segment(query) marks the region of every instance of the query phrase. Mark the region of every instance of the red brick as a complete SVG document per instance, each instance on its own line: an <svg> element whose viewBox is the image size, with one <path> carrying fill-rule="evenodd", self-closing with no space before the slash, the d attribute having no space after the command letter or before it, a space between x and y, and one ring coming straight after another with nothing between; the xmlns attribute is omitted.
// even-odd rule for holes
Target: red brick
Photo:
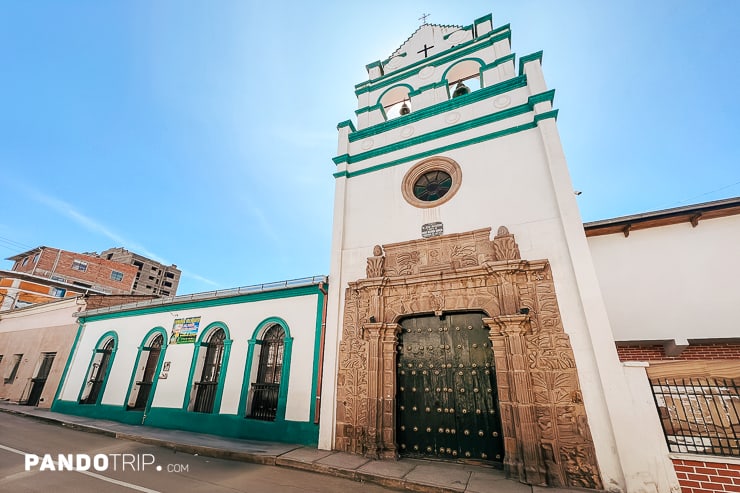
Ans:
<svg viewBox="0 0 740 493"><path fill-rule="evenodd" d="M709 475L703 474L688 474L688 478L689 480L706 482L709 481Z"/></svg>
<svg viewBox="0 0 740 493"><path fill-rule="evenodd" d="M705 467L698 467L696 468L695 473L700 474L713 475L717 474L717 470L714 468L710 467L706 467L707 466L711 466L710 464L706 464L705 463Z"/></svg>
<svg viewBox="0 0 740 493"><path fill-rule="evenodd" d="M713 476L710 480L715 483L732 484L736 484L733 482L733 478L721 476Z"/></svg>
<svg viewBox="0 0 740 493"><path fill-rule="evenodd" d="M736 492L736 493L740 492L740 485L733 485L725 484L724 487L724 491L732 492Z"/></svg>
<svg viewBox="0 0 740 493"><path fill-rule="evenodd" d="M697 488L701 487L701 483L700 483L696 481L685 480L679 482L682 488Z"/></svg>
<svg viewBox="0 0 740 493"><path fill-rule="evenodd" d="M688 466L681 464L674 464L674 469L677 471L675 472L693 473L695 468L692 466Z"/></svg>

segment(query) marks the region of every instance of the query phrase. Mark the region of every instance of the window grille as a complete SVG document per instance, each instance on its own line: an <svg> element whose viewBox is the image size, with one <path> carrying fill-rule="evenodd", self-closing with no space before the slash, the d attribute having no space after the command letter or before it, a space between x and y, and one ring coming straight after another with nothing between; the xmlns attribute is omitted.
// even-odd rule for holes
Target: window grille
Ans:
<svg viewBox="0 0 740 493"><path fill-rule="evenodd" d="M701 378L651 378L650 383L670 452L690 453L740 457L740 404L739 379L703 377Z"/></svg>

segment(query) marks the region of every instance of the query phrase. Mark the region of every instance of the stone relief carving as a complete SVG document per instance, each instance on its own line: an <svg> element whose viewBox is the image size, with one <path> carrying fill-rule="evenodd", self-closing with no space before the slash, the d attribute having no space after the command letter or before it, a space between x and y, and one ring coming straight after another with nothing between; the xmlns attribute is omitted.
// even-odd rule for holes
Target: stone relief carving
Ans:
<svg viewBox="0 0 740 493"><path fill-rule="evenodd" d="M368 278L382 277L384 274L384 266L385 258L383 255L382 247L380 245L376 245L373 250L373 256L368 258L367 263L366 274Z"/></svg>
<svg viewBox="0 0 740 493"><path fill-rule="evenodd" d="M490 328L505 449L504 467L508 475L526 483L565 487L603 488L601 481L579 384L575 361L569 339L563 328L549 264L546 260L522 260L514 236L502 226L492 240L487 229L375 247L367 265L367 278L350 283L346 291L338 376L336 449L381 458L396 456L394 405L395 391L396 323L406 315L468 310L484 311L490 318L483 320Z"/></svg>

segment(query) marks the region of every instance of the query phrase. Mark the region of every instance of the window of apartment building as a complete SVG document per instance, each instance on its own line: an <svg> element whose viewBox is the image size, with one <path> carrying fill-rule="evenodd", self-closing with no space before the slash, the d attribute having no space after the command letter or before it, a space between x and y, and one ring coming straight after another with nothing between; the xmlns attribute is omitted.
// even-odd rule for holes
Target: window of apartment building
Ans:
<svg viewBox="0 0 740 493"><path fill-rule="evenodd" d="M172 279L174 279L174 273L170 272L166 272L165 275L165 277Z"/></svg>
<svg viewBox="0 0 740 493"><path fill-rule="evenodd" d="M87 262L82 261L75 259L72 264L72 269L84 272L87 270L87 266L88 266Z"/></svg>
<svg viewBox="0 0 740 493"><path fill-rule="evenodd" d="M26 256L23 260L21 265L22 267L27 265L29 258L27 257Z"/></svg>
<svg viewBox="0 0 740 493"><path fill-rule="evenodd" d="M9 373L5 375L4 383L6 384L11 383L15 380L16 376L23 354L14 354Z"/></svg>
<svg viewBox="0 0 740 493"><path fill-rule="evenodd" d="M38 263L38 262L40 255L39 253L36 253L33 260L34 263Z"/></svg>
<svg viewBox="0 0 740 493"><path fill-rule="evenodd" d="M51 278L53 280L61 282L66 282L66 279L62 277L54 275L52 275Z"/></svg>
<svg viewBox="0 0 740 493"><path fill-rule="evenodd" d="M110 278L115 281L122 281L123 279L123 273L118 271L115 271L115 270L111 272Z"/></svg>
<svg viewBox="0 0 740 493"><path fill-rule="evenodd" d="M172 287L172 282L168 281L164 281L163 284L164 286L168 287Z"/></svg>
<svg viewBox="0 0 740 493"><path fill-rule="evenodd" d="M50 295L54 297L60 298L64 297L66 293L66 289L54 287L50 287Z"/></svg>

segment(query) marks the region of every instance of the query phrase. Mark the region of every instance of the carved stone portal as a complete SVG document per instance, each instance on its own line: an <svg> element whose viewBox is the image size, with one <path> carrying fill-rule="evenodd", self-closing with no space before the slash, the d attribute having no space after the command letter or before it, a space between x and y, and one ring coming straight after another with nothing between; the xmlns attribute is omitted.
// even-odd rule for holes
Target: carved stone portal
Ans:
<svg viewBox="0 0 740 493"><path fill-rule="evenodd" d="M490 328L505 446L504 469L508 476L529 484L602 489L602 485L569 338L563 329L548 260L521 261L515 238L502 226L490 241L491 228L377 247L368 261L367 278L350 283L346 291L344 317L340 347L337 396L336 449L375 458L397 458L395 435L396 357L398 322L407 315L483 310L489 317L483 320Z"/></svg>

